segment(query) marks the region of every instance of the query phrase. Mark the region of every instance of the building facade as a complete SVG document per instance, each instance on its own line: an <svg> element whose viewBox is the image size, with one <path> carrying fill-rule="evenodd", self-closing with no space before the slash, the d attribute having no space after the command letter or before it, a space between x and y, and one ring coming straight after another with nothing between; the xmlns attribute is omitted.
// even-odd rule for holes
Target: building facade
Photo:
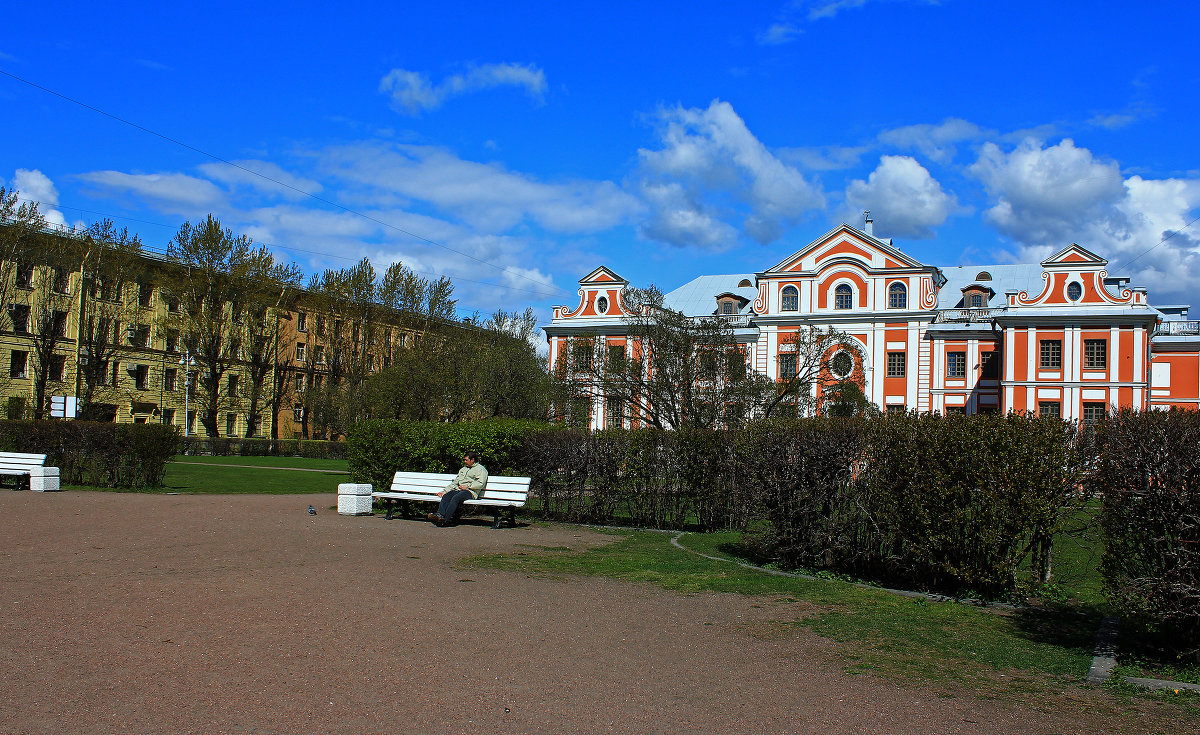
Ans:
<svg viewBox="0 0 1200 735"><path fill-rule="evenodd" d="M699 277L664 296L664 306L692 317L730 320L751 369L777 380L796 370L794 333L811 328L834 328L846 334L855 348L829 362L836 377L860 383L867 398L881 410L962 413L1018 411L1088 421L1117 408L1156 409L1200 407L1200 323L1187 320L1188 306L1151 306L1147 291L1107 272L1108 261L1074 243L1038 264L940 267L921 263L873 234L869 218L863 230L842 224L763 272ZM603 266L581 279L575 306L555 306L551 323L545 327L552 365L566 353L573 339L585 337L625 349L629 314L622 297L629 283ZM605 403L598 396L590 411L593 429L628 422L626 417L605 417Z"/></svg>
<svg viewBox="0 0 1200 735"><path fill-rule="evenodd" d="M139 255L127 281L86 276L82 262L70 267L40 262L35 250L26 262L0 258L0 286L5 310L0 327L0 417L33 418L35 402L44 401L47 417L72 417L86 402L90 419L128 423L160 423L177 426L183 433L205 435L199 406L203 365L186 353L180 300L170 293L165 274L178 266L149 254ZM221 305L228 358L217 387L216 437L323 438L322 427L307 424L313 394L347 373L349 364L365 375L389 366L391 355L413 337L413 320L386 308L373 309L371 325L298 288L286 301L253 314L236 301ZM255 351L250 345L269 337L268 348ZM75 232L43 232L51 237L72 238Z"/></svg>

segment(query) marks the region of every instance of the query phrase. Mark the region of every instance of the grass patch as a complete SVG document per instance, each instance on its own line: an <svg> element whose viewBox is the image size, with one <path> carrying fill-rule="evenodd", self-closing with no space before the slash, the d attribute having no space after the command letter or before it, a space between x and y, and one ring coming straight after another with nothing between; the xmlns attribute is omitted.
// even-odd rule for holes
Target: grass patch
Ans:
<svg viewBox="0 0 1200 735"><path fill-rule="evenodd" d="M315 469L333 471L348 472L348 460L296 457L264 456L218 456L196 455L176 455L172 462L179 463L215 465L233 465L249 467L270 467L296 469Z"/></svg>
<svg viewBox="0 0 1200 735"><path fill-rule="evenodd" d="M897 681L962 683L979 693L1047 694L1084 681L1090 664L1092 638L1098 618L1051 620L1034 626L1017 615L963 605L930 603L836 581L780 577L705 558L671 547L669 534L650 532L621 532L614 543L584 551L566 552L531 549L505 555L477 556L469 560L470 565L554 576L593 575L622 580L648 582L682 592L710 591L773 596L780 604L801 603L775 623L779 629L807 628L842 644L850 673L871 672ZM737 546L739 535L716 533L683 536L682 543L699 552L732 559L724 550Z"/></svg>
<svg viewBox="0 0 1200 735"><path fill-rule="evenodd" d="M293 457L217 457L180 455L166 466L163 487L143 490L152 493L226 494L289 494L336 493L338 483L349 482L345 460L318 459ZM128 490L85 486L68 486L68 489L124 491Z"/></svg>

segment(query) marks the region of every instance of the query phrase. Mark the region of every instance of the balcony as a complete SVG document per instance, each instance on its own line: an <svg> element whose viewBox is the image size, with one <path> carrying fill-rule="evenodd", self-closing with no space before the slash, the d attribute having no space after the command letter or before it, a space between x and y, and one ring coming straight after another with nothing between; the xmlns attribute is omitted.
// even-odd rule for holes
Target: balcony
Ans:
<svg viewBox="0 0 1200 735"><path fill-rule="evenodd" d="M1155 333L1156 336L1196 336L1200 335L1200 321L1164 321L1159 324Z"/></svg>
<svg viewBox="0 0 1200 735"><path fill-rule="evenodd" d="M990 322L998 315L1004 312L1005 308L968 308L964 309L950 309L939 311L936 323L977 323Z"/></svg>
<svg viewBox="0 0 1200 735"><path fill-rule="evenodd" d="M734 327L743 327L748 326L752 315L750 314L717 314L716 318Z"/></svg>

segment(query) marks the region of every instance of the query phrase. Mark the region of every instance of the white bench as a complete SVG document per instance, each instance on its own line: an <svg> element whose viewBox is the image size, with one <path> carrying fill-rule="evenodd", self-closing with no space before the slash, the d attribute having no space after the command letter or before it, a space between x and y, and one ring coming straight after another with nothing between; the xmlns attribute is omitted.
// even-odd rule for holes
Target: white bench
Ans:
<svg viewBox="0 0 1200 735"><path fill-rule="evenodd" d="M388 504L386 518L390 521L396 503L402 501L407 505L408 501L441 502L437 494L453 481L457 475L408 472L396 472L389 492L373 492L371 497L383 500ZM491 507L494 516L493 529L501 528L501 512L507 509L509 524L515 526L515 510L524 506L528 495L531 477L489 476L487 484L479 498L465 500L463 506Z"/></svg>
<svg viewBox="0 0 1200 735"><path fill-rule="evenodd" d="M44 466L46 455L42 454L7 452L0 452L0 475L12 475L28 477L30 489L39 492L52 492L60 490L59 467Z"/></svg>

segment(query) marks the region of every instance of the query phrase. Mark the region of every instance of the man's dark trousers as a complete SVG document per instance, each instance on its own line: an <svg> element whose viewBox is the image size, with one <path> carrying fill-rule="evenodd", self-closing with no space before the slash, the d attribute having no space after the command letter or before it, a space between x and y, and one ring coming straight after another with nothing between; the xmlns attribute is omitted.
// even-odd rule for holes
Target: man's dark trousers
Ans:
<svg viewBox="0 0 1200 735"><path fill-rule="evenodd" d="M460 507L462 502L473 497L472 493L467 490L452 490L444 493L441 499L437 513L442 518L444 523L453 523Z"/></svg>

